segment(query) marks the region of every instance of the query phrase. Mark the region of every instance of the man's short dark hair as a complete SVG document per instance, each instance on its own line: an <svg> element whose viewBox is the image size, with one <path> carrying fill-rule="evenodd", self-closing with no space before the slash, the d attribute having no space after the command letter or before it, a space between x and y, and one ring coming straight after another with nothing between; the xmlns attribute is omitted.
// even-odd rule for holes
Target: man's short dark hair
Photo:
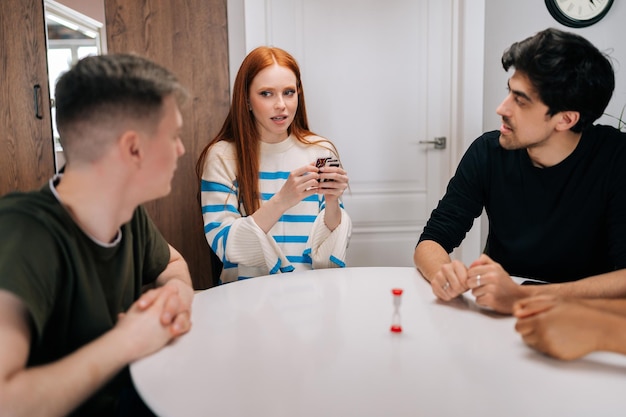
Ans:
<svg viewBox="0 0 626 417"><path fill-rule="evenodd" d="M579 35L549 28L531 37L511 45L502 55L502 65L506 71L511 67L527 76L541 99L549 108L548 115L553 115L561 111L576 111L580 113L580 121L570 130L580 132L600 117L603 113L611 98L615 85L614 72L609 58L588 41Z"/></svg>
<svg viewBox="0 0 626 417"><path fill-rule="evenodd" d="M130 54L111 54L83 58L59 78L55 89L56 119L61 141L69 164L74 154L85 160L93 160L99 156L107 140L93 133L92 126L98 126L101 131L115 130L129 121L143 123L147 126L155 128L160 118L164 98L171 95L181 98L186 97L186 92L172 73L163 67L145 58Z"/></svg>

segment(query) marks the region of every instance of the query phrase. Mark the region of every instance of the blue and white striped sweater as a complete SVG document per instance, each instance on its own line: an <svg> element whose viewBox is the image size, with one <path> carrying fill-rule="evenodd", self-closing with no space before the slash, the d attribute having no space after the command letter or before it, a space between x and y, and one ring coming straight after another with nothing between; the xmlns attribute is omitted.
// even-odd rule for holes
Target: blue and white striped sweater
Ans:
<svg viewBox="0 0 626 417"><path fill-rule="evenodd" d="M220 142L211 149L205 168L201 185L202 211L205 235L210 246L225 264L221 278L222 282L302 269L345 266L345 251L351 230L351 221L343 209L341 225L332 233L326 227L323 220L324 199L322 195L310 196L283 214L267 235L255 224L252 218L243 216L238 203L238 188L235 171L236 163L234 146L227 142ZM331 152L328 148L320 146L307 146L290 138L278 144L261 144L261 154L259 184L263 203L272 198L281 188L292 170L315 161L317 157L330 156Z"/></svg>

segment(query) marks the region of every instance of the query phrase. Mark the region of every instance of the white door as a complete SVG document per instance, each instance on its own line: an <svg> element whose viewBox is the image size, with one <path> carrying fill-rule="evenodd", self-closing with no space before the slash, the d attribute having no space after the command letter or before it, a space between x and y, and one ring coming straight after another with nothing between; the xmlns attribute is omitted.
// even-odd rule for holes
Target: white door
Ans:
<svg viewBox="0 0 626 417"><path fill-rule="evenodd" d="M425 223L443 193L450 175L450 146L437 150L433 144L420 144L443 136L450 144L453 76L453 0L437 0L230 0L229 5L229 37L233 78L245 53L260 45L280 46L294 55L301 67L310 127L315 132L333 141L339 150L342 163L350 177L350 191L345 194L344 204L353 221L353 232L347 259L348 266L411 266L414 247ZM243 18L243 28L237 19L237 15Z"/></svg>

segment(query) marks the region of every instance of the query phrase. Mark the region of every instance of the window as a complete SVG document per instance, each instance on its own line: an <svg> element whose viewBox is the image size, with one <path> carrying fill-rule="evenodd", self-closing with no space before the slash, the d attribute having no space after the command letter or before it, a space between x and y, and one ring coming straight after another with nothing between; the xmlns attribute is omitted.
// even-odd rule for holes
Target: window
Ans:
<svg viewBox="0 0 626 417"><path fill-rule="evenodd" d="M57 171L63 166L64 162L59 136L56 126L54 100L55 86L57 79L75 63L84 56L101 54L105 52L105 40L103 24L74 10L52 0L44 0L45 7L47 43L48 74L51 105L52 127L53 131L55 155L56 155L55 164Z"/></svg>

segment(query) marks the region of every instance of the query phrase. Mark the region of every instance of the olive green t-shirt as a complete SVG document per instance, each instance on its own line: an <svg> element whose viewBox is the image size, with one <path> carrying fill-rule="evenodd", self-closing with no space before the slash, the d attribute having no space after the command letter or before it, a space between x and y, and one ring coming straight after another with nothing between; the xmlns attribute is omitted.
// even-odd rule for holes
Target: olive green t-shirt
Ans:
<svg viewBox="0 0 626 417"><path fill-rule="evenodd" d="M30 315L32 336L28 367L56 361L97 338L112 328L116 322L118 313L126 311L141 294L142 285L153 282L166 267L170 257L168 245L143 208L137 208L130 221L122 226L115 241L110 244L97 243L80 229L52 192L54 179L40 190L26 193L13 193L0 198L0 289L7 290L22 299ZM127 369L89 400L80 411L80 415L113 415L119 390L131 383Z"/></svg>

